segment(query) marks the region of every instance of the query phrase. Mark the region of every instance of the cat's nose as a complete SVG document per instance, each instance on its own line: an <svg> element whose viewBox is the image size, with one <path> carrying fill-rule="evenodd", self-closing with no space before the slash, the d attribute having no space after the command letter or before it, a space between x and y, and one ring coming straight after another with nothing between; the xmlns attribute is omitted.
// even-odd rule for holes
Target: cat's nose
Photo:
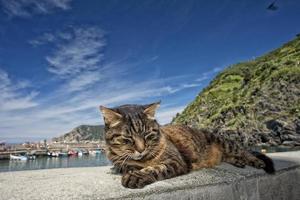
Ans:
<svg viewBox="0 0 300 200"><path fill-rule="evenodd" d="M145 143L144 139L139 139L135 141L136 150L140 153L142 153L145 149Z"/></svg>
<svg viewBox="0 0 300 200"><path fill-rule="evenodd" d="M137 151L135 151L132 157L133 160L138 160L142 159L143 155Z"/></svg>

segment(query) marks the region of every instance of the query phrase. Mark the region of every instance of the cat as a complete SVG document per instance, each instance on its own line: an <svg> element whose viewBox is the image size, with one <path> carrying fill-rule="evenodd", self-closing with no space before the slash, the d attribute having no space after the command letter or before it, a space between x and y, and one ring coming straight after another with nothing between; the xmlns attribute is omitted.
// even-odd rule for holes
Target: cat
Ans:
<svg viewBox="0 0 300 200"><path fill-rule="evenodd" d="M115 168L122 174L122 178L121 182L124 187L131 188L142 188L147 185L157 181L170 178L181 175L186 174L192 170L196 170L204 168L211 168L219 164L223 161L242 168L247 165L262 169L271 174L275 172L272 159L261 153L248 151L242 148L235 142L221 137L208 131L202 130L196 130L184 125L172 125L160 126L155 117L155 113L161 102L145 105L124 105L114 108L108 108L99 106L104 118L105 128L105 138L107 147L106 152L108 158L113 164Z"/></svg>

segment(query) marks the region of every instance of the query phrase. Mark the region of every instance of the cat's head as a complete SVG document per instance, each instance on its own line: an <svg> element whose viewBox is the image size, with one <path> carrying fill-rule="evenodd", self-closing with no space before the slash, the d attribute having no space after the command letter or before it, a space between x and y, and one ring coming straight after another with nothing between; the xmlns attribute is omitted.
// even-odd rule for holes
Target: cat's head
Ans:
<svg viewBox="0 0 300 200"><path fill-rule="evenodd" d="M100 106L100 109L103 115L105 124L105 135L106 143L111 153L115 155L115 160L122 160L126 159L139 161L140 160L147 160L153 158L155 155L156 149L159 143L161 135L159 125L155 118L155 113L161 102L159 102L146 105L125 105L114 108L107 108L103 106Z"/></svg>

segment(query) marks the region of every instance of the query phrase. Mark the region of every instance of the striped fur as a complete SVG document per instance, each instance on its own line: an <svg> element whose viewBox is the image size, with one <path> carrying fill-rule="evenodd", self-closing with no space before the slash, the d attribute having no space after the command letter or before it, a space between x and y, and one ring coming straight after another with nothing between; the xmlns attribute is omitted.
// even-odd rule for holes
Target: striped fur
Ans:
<svg viewBox="0 0 300 200"><path fill-rule="evenodd" d="M123 174L122 179L122 186L130 188L141 188L156 181L174 177L179 175L188 173L191 170L214 167L224 161L239 167L243 167L246 165L264 169L270 173L274 172L272 160L264 155L252 152L248 152L231 140L216 135L207 131L193 129L186 126L176 125L160 126L155 119L155 111L158 107L159 103L145 105L125 105L111 109L101 106L100 108L103 114L105 123L105 138L107 146L107 156L113 163L116 170Z"/></svg>

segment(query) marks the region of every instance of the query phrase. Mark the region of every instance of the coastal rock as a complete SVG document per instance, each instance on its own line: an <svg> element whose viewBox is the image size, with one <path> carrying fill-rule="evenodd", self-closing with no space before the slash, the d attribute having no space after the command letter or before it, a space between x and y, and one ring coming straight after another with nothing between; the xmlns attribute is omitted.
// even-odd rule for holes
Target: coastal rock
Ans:
<svg viewBox="0 0 300 200"><path fill-rule="evenodd" d="M232 65L216 76L214 80L204 89L199 94L194 101L187 106L182 113L176 115L172 122L174 124L185 124L197 128L216 129L221 134L225 132L240 137L243 142L249 145L266 143L270 145L299 145L300 125L300 38L298 37L279 48L265 55L249 61Z"/></svg>

